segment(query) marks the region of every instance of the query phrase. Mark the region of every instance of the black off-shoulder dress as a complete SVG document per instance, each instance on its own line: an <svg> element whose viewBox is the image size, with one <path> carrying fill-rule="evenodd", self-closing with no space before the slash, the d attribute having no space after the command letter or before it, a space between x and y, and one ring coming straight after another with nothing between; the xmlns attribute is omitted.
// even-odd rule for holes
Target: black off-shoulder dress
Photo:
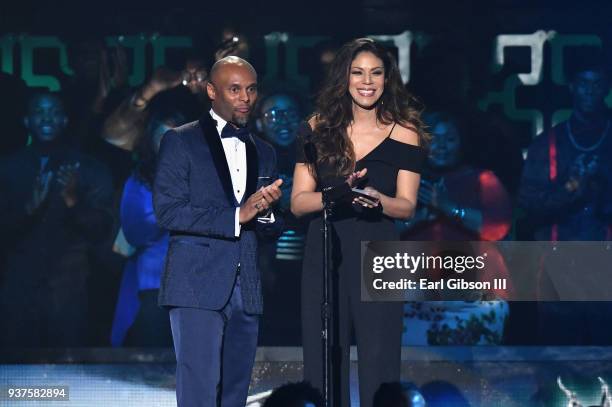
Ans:
<svg viewBox="0 0 612 407"><path fill-rule="evenodd" d="M400 380L400 373L403 302L362 302L360 294L360 265L361 241L390 240L400 240L393 219L383 214L380 209L366 209L346 203L335 207L332 218L333 232L332 245L333 267L338 293L338 331L341 350L340 373L341 399L339 406L350 407L349 384L349 352L351 341L351 328L354 328L359 360L360 404L364 406L372 405L374 393L381 383ZM304 361L304 378L322 391L323 385L322 373L321 306L323 295L323 274L322 213L315 213L312 217L308 228L302 274L302 330ZM391 138L392 131L381 143L356 163L356 170L367 168L366 178L358 187L370 186L388 196L395 196L397 177L400 169L420 173L426 157L422 148L400 142ZM321 177L317 184L317 190L345 182L345 177L335 175L335 169L327 164L320 167ZM297 163L307 163L303 146L310 136L310 127L306 124L301 128L296 157Z"/></svg>

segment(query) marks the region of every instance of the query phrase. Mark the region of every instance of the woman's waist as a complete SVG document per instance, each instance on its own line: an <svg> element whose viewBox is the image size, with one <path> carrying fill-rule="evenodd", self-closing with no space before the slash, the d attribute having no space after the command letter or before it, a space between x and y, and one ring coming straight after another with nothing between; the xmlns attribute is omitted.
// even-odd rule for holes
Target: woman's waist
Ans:
<svg viewBox="0 0 612 407"><path fill-rule="evenodd" d="M374 240L382 238L389 240L393 240L396 233L395 223L393 219L383 214L371 215L367 215L350 212L336 212L329 218L331 226L336 234L343 236L348 235L353 237L366 238L362 240ZM308 234L309 239L315 233L320 233L323 227L323 216L320 214L310 219L308 226Z"/></svg>
<svg viewBox="0 0 612 407"><path fill-rule="evenodd" d="M336 205L332 210L331 214L328 218L331 223L336 224L349 222L368 223L374 223L385 222L394 223L393 219L383 213L381 209L377 208L357 208L353 205L349 204ZM310 216L309 222L312 223L314 222L323 223L323 211L315 213Z"/></svg>

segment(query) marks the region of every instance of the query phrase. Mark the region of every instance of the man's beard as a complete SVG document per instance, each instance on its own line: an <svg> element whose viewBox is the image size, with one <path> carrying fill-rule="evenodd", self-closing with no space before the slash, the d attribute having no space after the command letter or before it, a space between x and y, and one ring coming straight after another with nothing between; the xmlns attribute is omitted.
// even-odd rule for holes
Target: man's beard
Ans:
<svg viewBox="0 0 612 407"><path fill-rule="evenodd" d="M249 118L248 116L244 117L239 117L235 115L233 115L232 118L232 123L233 123L240 127L245 127L247 124L249 120Z"/></svg>

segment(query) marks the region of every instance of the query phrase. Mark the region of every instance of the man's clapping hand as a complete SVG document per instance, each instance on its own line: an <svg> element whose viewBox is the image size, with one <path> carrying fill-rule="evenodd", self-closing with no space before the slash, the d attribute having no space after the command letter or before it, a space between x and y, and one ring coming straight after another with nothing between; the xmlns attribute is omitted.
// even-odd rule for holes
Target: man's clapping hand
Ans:
<svg viewBox="0 0 612 407"><path fill-rule="evenodd" d="M60 167L57 176L57 182L62 186L61 195L67 207L70 208L74 207L78 201L78 195L77 191L78 185L78 170L80 166L79 162L72 164L65 164Z"/></svg>
<svg viewBox="0 0 612 407"><path fill-rule="evenodd" d="M239 218L240 225L247 223L260 213L267 211L271 206L279 200L282 195L280 187L283 183L282 179L278 179L269 185L260 189L249 197L245 203L240 207Z"/></svg>
<svg viewBox="0 0 612 407"><path fill-rule="evenodd" d="M53 177L53 173L52 171L40 174L36 179L32 189L31 199L25 204L25 210L28 215L31 215L46 201L50 187Z"/></svg>

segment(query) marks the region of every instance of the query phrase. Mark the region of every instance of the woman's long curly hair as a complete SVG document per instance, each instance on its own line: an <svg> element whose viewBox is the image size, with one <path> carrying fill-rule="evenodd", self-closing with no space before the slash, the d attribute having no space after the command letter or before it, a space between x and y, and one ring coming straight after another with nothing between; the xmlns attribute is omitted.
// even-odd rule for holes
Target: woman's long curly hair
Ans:
<svg viewBox="0 0 612 407"><path fill-rule="evenodd" d="M348 136L347 129L353 121L353 101L348 89L350 69L353 60L362 52L370 52L382 61L384 65L385 86L382 94L375 106L378 121L386 126L395 122L418 133L421 146L426 140L427 134L420 116L421 112L420 103L405 88L395 59L388 50L374 40L367 38L358 38L347 43L339 49L329 69L326 80L317 97L312 141L317 148L317 164L329 164L336 169L338 175L347 175L355 169L356 159L352 143Z"/></svg>

